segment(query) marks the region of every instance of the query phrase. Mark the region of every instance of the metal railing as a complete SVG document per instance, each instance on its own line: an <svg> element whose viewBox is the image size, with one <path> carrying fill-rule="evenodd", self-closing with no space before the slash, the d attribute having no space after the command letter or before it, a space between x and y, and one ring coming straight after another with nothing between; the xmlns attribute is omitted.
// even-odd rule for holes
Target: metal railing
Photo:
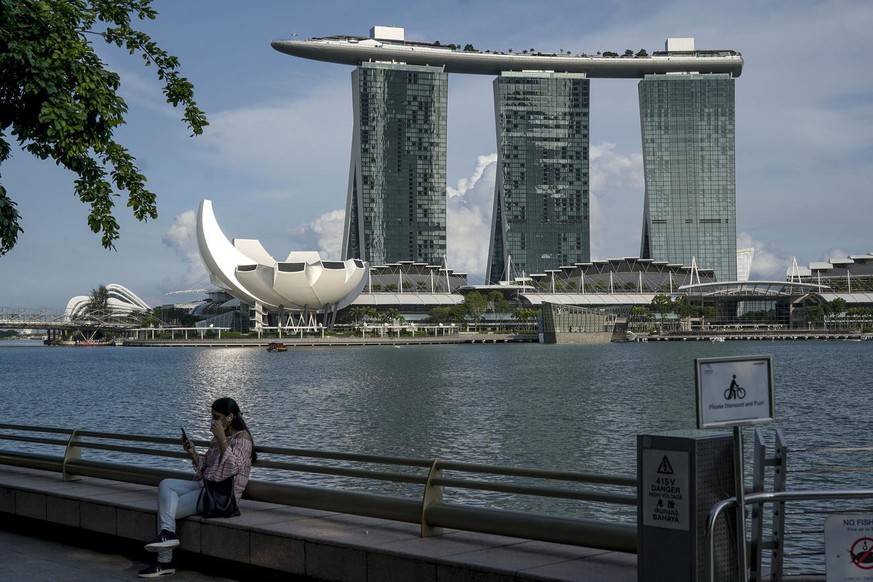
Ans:
<svg viewBox="0 0 873 582"><path fill-rule="evenodd" d="M812 546L823 546L824 527L818 522L806 518L804 526L786 529L786 517L837 514L836 502L842 500L873 499L873 488L816 489L788 491L788 463L789 449L781 429L775 429L772 455L768 455L762 428L756 428L753 451L754 470L751 490L744 495L744 503L749 506L750 528L748 573L736 572L736 580L759 582L766 579L777 582L796 576L810 576L806 573L785 574L785 558L809 564L814 558L823 556L825 552ZM790 473L806 473L820 477L827 474L868 472L873 471L873 467L852 465L839 459L841 453L873 452L873 447L817 447L804 450L792 450L792 464L795 456L802 458L804 454L827 461L814 464L801 462L799 467L791 469ZM720 515L728 508L736 507L737 498L733 497L717 503L710 512L706 526L705 543L707 581L714 581L715 558L714 553L715 525ZM785 504L790 501L795 509L804 501L816 501L816 507L810 511L787 513ZM764 574L764 551L769 551L769 572ZM765 531L766 506L770 508L770 531ZM787 551L796 547L801 549Z"/></svg>
<svg viewBox="0 0 873 582"><path fill-rule="evenodd" d="M873 499L873 489L855 489L847 490L788 491L755 493L746 494L743 501L748 505L755 505L769 503L784 503L788 501L854 499ZM706 564L707 582L714 582L714 530L715 524L720 516L725 510L736 506L737 498L733 497L717 503L710 512L707 519L705 540L706 548ZM747 580L746 573L739 572L737 580Z"/></svg>
<svg viewBox="0 0 873 582"><path fill-rule="evenodd" d="M253 477L246 488L245 499L421 524L421 536L439 535L448 528L633 553L637 551L636 507L637 503L637 477L519 468L447 461L263 446L257 446L259 458L253 466ZM0 464L59 472L65 480L75 480L83 476L156 486L164 478L191 478L191 471L169 470L161 459L189 459L176 438L121 434L73 429L0 424L0 440L19 443L19 450L0 450ZM624 507L633 518L627 522L514 510L493 506L513 495L587 503L601 510L607 505L613 513ZM126 460L145 456L156 466L143 466ZM103 459L83 458L85 451L99 451ZM62 447L63 455L45 454L44 448ZM197 446L208 446L208 441L193 440ZM289 479L311 484L289 483Z"/></svg>

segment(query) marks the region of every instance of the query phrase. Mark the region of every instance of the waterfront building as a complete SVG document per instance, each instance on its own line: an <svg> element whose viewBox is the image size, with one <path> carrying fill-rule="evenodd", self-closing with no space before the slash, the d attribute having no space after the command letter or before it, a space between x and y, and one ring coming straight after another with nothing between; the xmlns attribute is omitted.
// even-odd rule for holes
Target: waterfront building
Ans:
<svg viewBox="0 0 873 582"><path fill-rule="evenodd" d="M447 74L439 67L366 62L355 69L352 75L354 114L353 140L342 256L346 259L360 259L376 264L410 261L439 264L446 255L446 139Z"/></svg>
<svg viewBox="0 0 873 582"><path fill-rule="evenodd" d="M316 312L322 311L325 317L351 303L363 288L369 265L358 259L339 261L322 260L317 251L291 251L284 261L278 261L270 255L259 241L254 239L227 239L219 226L210 200L201 200L196 221L198 247L202 261L215 285L252 308L253 328L263 327L271 314L276 314L281 326L294 325L314 328Z"/></svg>
<svg viewBox="0 0 873 582"><path fill-rule="evenodd" d="M588 261L590 257L589 196L589 81L584 73L533 73L503 72L494 80L494 91L498 158L488 266L485 279L490 283L511 279L514 271L520 273L539 273L565 265Z"/></svg>
<svg viewBox="0 0 873 582"><path fill-rule="evenodd" d="M788 279L828 286L833 292L842 293L868 293L873 292L873 253L864 254L850 255L844 258L833 258L827 261L812 262L806 267L795 267L789 270Z"/></svg>
<svg viewBox="0 0 873 582"><path fill-rule="evenodd" d="M742 73L743 57L733 50L695 51L692 39L670 39L665 51L593 55L564 53L480 51L468 44L461 50L457 45L406 40L402 27L373 27L369 37L342 35L310 39L273 41L272 48L292 56L357 66L354 76L355 122L343 258L361 258L375 264L407 260L436 264L443 260L444 238L440 239L437 194L445 190L444 78L450 73L495 75L495 112L497 123L499 166L486 277L489 282L513 278L515 272L536 273L589 260L588 189L588 83L591 78L641 78L640 87L644 155L646 162L646 221L642 257L690 266L693 256L702 267L714 269L720 281L736 277L733 99L733 80ZM413 80L430 88L416 95L431 108L423 115L409 95L423 87L404 87ZM398 128L415 128L415 142L389 128L396 119ZM664 205L670 206L669 225L680 227L668 233Z"/></svg>
<svg viewBox="0 0 873 582"><path fill-rule="evenodd" d="M561 305L545 301L542 305L542 343L551 344L600 344L613 342L617 316L602 309L594 309L583 307ZM618 335L623 340L623 332Z"/></svg>
<svg viewBox="0 0 873 582"><path fill-rule="evenodd" d="M690 265L693 258L701 266L713 269L719 282L737 280L734 75L728 74L689 74L649 74L638 84L645 183L645 194L640 257Z"/></svg>
<svg viewBox="0 0 873 582"><path fill-rule="evenodd" d="M89 317L106 320L114 318L123 318L138 313L143 313L148 311L152 308L134 292L119 284L111 283L105 286L106 303L104 312L97 312L93 303L94 295L81 295L70 298L64 311L64 321L67 322Z"/></svg>

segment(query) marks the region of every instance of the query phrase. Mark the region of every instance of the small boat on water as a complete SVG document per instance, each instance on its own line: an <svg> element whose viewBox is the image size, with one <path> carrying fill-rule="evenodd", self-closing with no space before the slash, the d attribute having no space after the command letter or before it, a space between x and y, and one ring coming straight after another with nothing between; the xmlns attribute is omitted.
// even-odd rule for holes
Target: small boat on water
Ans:
<svg viewBox="0 0 873 582"><path fill-rule="evenodd" d="M78 347L98 347L113 346L116 344L113 342L101 340L82 340L84 341L79 341L72 344Z"/></svg>
<svg viewBox="0 0 873 582"><path fill-rule="evenodd" d="M711 343L721 343L725 341L725 338L721 336L715 336L710 338Z"/></svg>
<svg viewBox="0 0 873 582"><path fill-rule="evenodd" d="M288 347L284 343L280 342L272 342L268 344L267 351L270 352L276 351L281 352L287 351Z"/></svg>

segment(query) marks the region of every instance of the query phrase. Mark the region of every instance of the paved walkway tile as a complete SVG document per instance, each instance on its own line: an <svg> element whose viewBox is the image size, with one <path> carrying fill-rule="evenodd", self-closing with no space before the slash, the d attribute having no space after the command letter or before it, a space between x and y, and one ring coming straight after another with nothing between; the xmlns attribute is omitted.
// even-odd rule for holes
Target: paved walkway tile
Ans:
<svg viewBox="0 0 873 582"><path fill-rule="evenodd" d="M119 554L107 553L69 545L60 542L32 537L28 535L0 529L0 580L6 581L47 582L64 582L68 581L85 582L127 581L140 580L136 573L148 564ZM193 570L177 569L177 575L167 578L179 582L205 582L209 581L228 582L234 579L210 576Z"/></svg>

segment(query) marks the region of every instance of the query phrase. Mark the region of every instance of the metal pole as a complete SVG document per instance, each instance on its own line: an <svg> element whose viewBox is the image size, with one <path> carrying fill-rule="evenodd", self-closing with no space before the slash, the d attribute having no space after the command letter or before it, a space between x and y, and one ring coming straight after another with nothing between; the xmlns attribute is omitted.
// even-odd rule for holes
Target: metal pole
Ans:
<svg viewBox="0 0 873 582"><path fill-rule="evenodd" d="M736 533L738 566L737 571L739 582L747 582L747 564L745 520L744 475L743 442L742 430L740 425L733 426L734 446L735 478L736 500L736 516L737 522Z"/></svg>

